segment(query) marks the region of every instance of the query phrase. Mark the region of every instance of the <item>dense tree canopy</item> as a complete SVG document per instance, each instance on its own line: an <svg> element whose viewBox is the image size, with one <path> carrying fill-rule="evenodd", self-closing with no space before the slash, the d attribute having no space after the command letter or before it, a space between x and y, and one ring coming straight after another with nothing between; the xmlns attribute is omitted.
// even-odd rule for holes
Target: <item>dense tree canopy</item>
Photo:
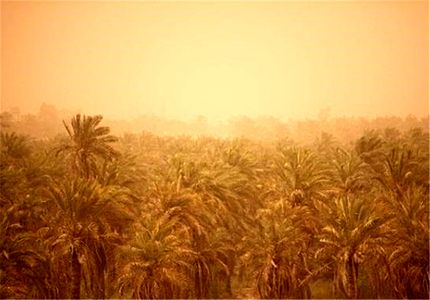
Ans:
<svg viewBox="0 0 430 300"><path fill-rule="evenodd" d="M317 136L311 144L296 143L288 139L269 141L180 136L170 137L147 134L126 134L118 138L110 134L110 127L101 126L102 117L77 115L69 122L64 122L66 133L51 139L35 139L13 132L13 126L2 126L0 140L0 298L313 298L429 298L429 135L427 129L402 130L391 128L364 132L353 144L328 134Z"/></svg>

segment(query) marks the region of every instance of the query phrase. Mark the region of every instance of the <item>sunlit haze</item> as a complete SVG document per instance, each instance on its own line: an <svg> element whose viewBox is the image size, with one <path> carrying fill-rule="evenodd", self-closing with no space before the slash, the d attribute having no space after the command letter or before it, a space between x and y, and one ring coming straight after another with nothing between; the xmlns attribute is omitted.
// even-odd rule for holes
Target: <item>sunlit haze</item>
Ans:
<svg viewBox="0 0 430 300"><path fill-rule="evenodd" d="M189 119L201 115L211 120L220 120L239 115L256 116L269 115L284 119L316 117L324 109L337 116L405 116L409 114L424 116L428 114L428 2L399 2L193 2L13 2L1 1L1 110L17 107L23 112L37 112L42 102L52 104L61 109L80 109L87 113L98 113L113 117L128 118L147 114L180 119Z"/></svg>

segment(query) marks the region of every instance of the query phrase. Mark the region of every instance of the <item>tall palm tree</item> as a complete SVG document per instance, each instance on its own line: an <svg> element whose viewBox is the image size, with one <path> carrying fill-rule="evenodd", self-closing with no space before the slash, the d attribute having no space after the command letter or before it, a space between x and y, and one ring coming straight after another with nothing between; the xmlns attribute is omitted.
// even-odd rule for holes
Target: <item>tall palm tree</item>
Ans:
<svg viewBox="0 0 430 300"><path fill-rule="evenodd" d="M82 116L78 114L72 118L70 126L63 120L63 123L70 139L68 143L62 146L58 149L57 154L65 152L70 161L73 171L86 179L93 177L97 174L97 159L105 160L111 160L117 156L118 156L118 152L112 148L109 144L117 141L117 138L109 134L110 130L109 127L99 126L103 118L101 115L91 116Z"/></svg>
<svg viewBox="0 0 430 300"><path fill-rule="evenodd" d="M50 240L53 250L69 259L71 268L71 297L76 299L81 297L81 280L86 280L87 292L96 297L105 297L105 273L107 265L107 259L106 250L107 244L117 242L120 238L120 234L131 220L131 216L127 207L128 201L122 197L121 191L111 186L101 186L96 180L86 180L78 178L61 182L53 182L49 185L48 195L53 204L52 213L54 217L50 223L53 233Z"/></svg>
<svg viewBox="0 0 430 300"><path fill-rule="evenodd" d="M334 272L334 278L335 290L339 289L347 298L357 299L358 295L358 289L359 267L362 261L368 259L373 250L378 247L383 243L386 236L386 229L385 224L391 216L388 214L383 214L379 211L377 206L371 202L362 195L344 195L334 199L329 203L317 202L318 209L323 221L323 227L319 236L319 240L322 246L316 254L317 257L333 260L336 266Z"/></svg>
<svg viewBox="0 0 430 300"><path fill-rule="evenodd" d="M161 183L156 188L151 195L151 199L148 208L161 218L166 218L169 220L175 220L174 226L178 234L189 243L189 248L193 254L190 258L190 264L189 277L193 278L194 292L193 296L197 298L206 298L212 296L212 292L220 292L214 289L214 282L222 278L227 280L226 289L229 294L229 286L233 269L231 260L234 259L234 250L233 243L229 240L228 235L219 222L220 217L211 207L215 209L216 201L213 204L210 199L204 199L205 195L203 192L198 193L190 188L184 188L177 189L177 184L173 183L169 184ZM184 184L189 185L185 181Z"/></svg>
<svg viewBox="0 0 430 300"><path fill-rule="evenodd" d="M310 255L313 251L311 245L312 241L311 226L313 216L308 206L297 206L293 207L287 199L270 202L267 207L259 210L255 222L255 227L243 239L240 246L244 249L241 259L242 265L246 272L251 271L255 280L258 293L261 298L306 298L311 297L309 284L315 273L309 263Z"/></svg>

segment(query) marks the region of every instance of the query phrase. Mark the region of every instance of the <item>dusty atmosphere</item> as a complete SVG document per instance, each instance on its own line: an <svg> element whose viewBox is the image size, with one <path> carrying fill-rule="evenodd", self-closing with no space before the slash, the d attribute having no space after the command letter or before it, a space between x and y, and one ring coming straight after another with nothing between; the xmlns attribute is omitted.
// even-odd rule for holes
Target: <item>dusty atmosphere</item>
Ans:
<svg viewBox="0 0 430 300"><path fill-rule="evenodd" d="M429 299L429 110L428 1L236 1L1 1L0 202L0 299L361 299Z"/></svg>

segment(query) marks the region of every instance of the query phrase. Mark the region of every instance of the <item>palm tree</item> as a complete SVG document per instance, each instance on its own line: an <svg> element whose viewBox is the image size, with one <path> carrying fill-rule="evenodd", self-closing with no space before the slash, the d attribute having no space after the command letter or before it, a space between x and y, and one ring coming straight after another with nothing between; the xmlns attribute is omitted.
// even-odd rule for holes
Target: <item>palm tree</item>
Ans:
<svg viewBox="0 0 430 300"><path fill-rule="evenodd" d="M7 162L11 163L13 165L21 161L29 156L31 152L31 150L28 137L21 135L19 135L14 132L10 133L0 132L0 161L2 165Z"/></svg>
<svg viewBox="0 0 430 300"><path fill-rule="evenodd" d="M369 259L370 253L382 245L386 236L386 229L385 224L390 216L379 211L377 206L364 197L364 195L344 195L334 199L329 203L317 202L317 207L323 219L323 227L319 236L319 240L322 246L316 254L316 257L326 258L328 261L333 260L336 266L334 272L334 278L335 290L339 289L347 298L357 299L358 295L358 289L359 267L363 260Z"/></svg>
<svg viewBox="0 0 430 300"><path fill-rule="evenodd" d="M316 228L313 228L314 218L308 206L297 206L293 207L287 199L281 199L269 203L267 207L259 210L255 222L254 228L242 241L240 246L244 249L241 258L241 266L245 272L251 271L255 280L258 293L261 298L306 298L311 297L309 283L317 274L309 262L312 251L312 237Z"/></svg>
<svg viewBox="0 0 430 300"><path fill-rule="evenodd" d="M192 284L192 280L189 275L191 267L190 258L193 254L189 247L188 243L177 229L178 218L171 218L167 215L160 217L155 215L143 214L140 218L139 222L135 224L134 229L135 235L128 245L121 247L119 256L120 274L118 281L119 283L119 295L129 298L150 299L183 298L189 295Z"/></svg>
<svg viewBox="0 0 430 300"><path fill-rule="evenodd" d="M0 209L2 216L0 220L0 298L7 298L21 297L25 298L32 297L39 295L50 296L46 293L46 287L43 282L44 274L40 272L43 265L46 265L42 251L39 251L36 241L32 233L27 231L23 224L23 220L20 208L16 205L12 205L6 209Z"/></svg>
<svg viewBox="0 0 430 300"><path fill-rule="evenodd" d="M199 238L192 240L192 249L194 253L192 263L193 268L192 272L194 276L194 297L199 299L204 298L220 297L220 291L216 285L221 282L226 282L226 293L231 295L230 285L231 275L233 271L232 266L234 266L235 252L235 248L231 240L228 236L224 228L218 228L209 235L207 239Z"/></svg>
<svg viewBox="0 0 430 300"><path fill-rule="evenodd" d="M52 216L55 216L51 222L51 228L56 228L50 240L52 249L57 253L69 256L71 267L71 297L75 299L81 297L81 280L85 279L87 291L98 297L104 297L105 289L105 273L107 265L106 245L120 240L120 234L131 220L131 216L127 207L128 201L122 197L121 191L111 186L102 186L95 180L85 180L77 178L59 183L54 181L49 186L48 195L53 204Z"/></svg>
<svg viewBox="0 0 430 300"><path fill-rule="evenodd" d="M365 163L354 153L342 148L336 148L332 153L332 159L328 162L331 168L330 177L334 190L336 190L338 195L344 195L350 193L362 192L370 186L369 177L367 175Z"/></svg>
<svg viewBox="0 0 430 300"><path fill-rule="evenodd" d="M330 156L333 151L336 147L337 142L333 135L330 134L326 132L322 132L320 136L321 137L317 137L313 145L316 151L326 157Z"/></svg>
<svg viewBox="0 0 430 300"><path fill-rule="evenodd" d="M311 204L314 199L318 199L324 197L324 193L327 188L328 178L328 171L325 164L317 158L315 154L308 149L292 147L281 144L278 148L278 155L276 161L275 171L283 183L284 188L288 194L291 202L295 205Z"/></svg>
<svg viewBox="0 0 430 300"><path fill-rule="evenodd" d="M108 127L99 126L103 118L101 115L91 116L82 116L78 113L71 121L71 127L63 121L63 123L67 131L70 140L67 144L63 145L58 149L57 154L65 152L72 166L72 170L87 179L96 176L97 172L97 160L100 159L106 161L111 160L119 155L117 151L112 148L109 144L117 141L117 138L109 134L110 130Z"/></svg>
<svg viewBox="0 0 430 300"><path fill-rule="evenodd" d="M400 196L409 185L418 179L419 179L417 175L420 167L420 161L417 160L413 152L405 147L393 147L389 153L384 155L382 172L378 172L375 178L381 183L383 188L387 190L396 192Z"/></svg>
<svg viewBox="0 0 430 300"><path fill-rule="evenodd" d="M392 229L390 239L392 241L387 249L387 264L388 262L387 272L393 288L395 297L402 298L428 298L429 294L429 280L430 276L429 261L429 208L428 193L424 187L420 187L412 184L399 198L397 194L393 192L387 195L383 198L388 207L395 217L392 221L390 225Z"/></svg>
<svg viewBox="0 0 430 300"><path fill-rule="evenodd" d="M385 141L375 132L371 132L359 139L356 145L356 151L365 163L365 167L369 176L379 182L381 188L387 192L394 191L400 196L409 185L413 183L428 187L428 144L425 137L422 137L420 132L415 132L411 133L412 137L407 136L402 142L394 143Z"/></svg>
<svg viewBox="0 0 430 300"><path fill-rule="evenodd" d="M231 293L229 286L233 269L234 250L233 243L228 239L228 235L219 222L218 222L221 217L211 209L218 202L205 202L205 196L204 192L198 193L189 188L184 188L177 189L177 183L159 183L151 195L150 203L146 209L149 209L161 218L167 218L167 220L175 220L174 227L179 235L189 243L189 248L193 254L190 258L190 264L189 277L193 278L194 290L193 296L197 298L206 298L218 292L213 284L222 277L227 280L226 288L228 293Z"/></svg>
<svg viewBox="0 0 430 300"><path fill-rule="evenodd" d="M372 131L368 131L359 139L358 140L355 145L355 151L361 156L362 156L365 161L370 160L379 158L380 157L375 154L378 154L379 150L384 147L384 142L380 134L379 133L373 130Z"/></svg>

